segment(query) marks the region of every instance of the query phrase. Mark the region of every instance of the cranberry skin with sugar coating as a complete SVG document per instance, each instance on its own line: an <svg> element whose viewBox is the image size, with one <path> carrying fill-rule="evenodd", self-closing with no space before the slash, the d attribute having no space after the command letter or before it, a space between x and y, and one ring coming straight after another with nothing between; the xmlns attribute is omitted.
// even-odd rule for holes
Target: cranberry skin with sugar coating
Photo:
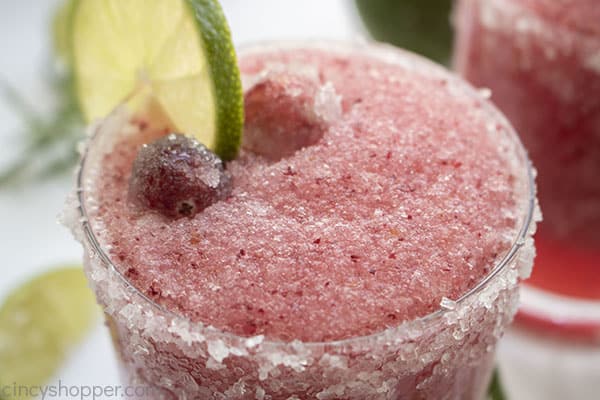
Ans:
<svg viewBox="0 0 600 400"><path fill-rule="evenodd" d="M227 197L231 190L231 177L225 169L220 158L199 142L192 138L176 133L172 133L161 138L152 143L143 145L140 149L134 161L129 186L129 201L143 208L156 211L170 218L191 217L212 204Z"/></svg>
<svg viewBox="0 0 600 400"><path fill-rule="evenodd" d="M243 140L243 147L272 161L276 161L290 156L302 148L316 144L322 137L329 124L315 110L315 100L319 90L319 83L310 77L288 73L271 73L270 75L249 89L244 98L245 106L245 124Z"/></svg>

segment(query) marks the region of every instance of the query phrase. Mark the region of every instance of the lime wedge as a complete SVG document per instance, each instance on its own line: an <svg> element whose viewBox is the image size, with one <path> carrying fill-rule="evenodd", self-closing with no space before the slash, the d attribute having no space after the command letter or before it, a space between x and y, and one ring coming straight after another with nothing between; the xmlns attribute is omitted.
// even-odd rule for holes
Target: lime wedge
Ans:
<svg viewBox="0 0 600 400"><path fill-rule="evenodd" d="M5 399L24 399L28 398L25 392L19 393L11 388L22 386L29 387L43 385L54 375L70 349L81 341L99 315L93 294L88 287L81 267L67 267L47 273L28 282L11 293L0 308L0 387L8 386L9 390L4 389L1 396Z"/></svg>
<svg viewBox="0 0 600 400"><path fill-rule="evenodd" d="M228 25L217 0L77 0L73 16L71 34L73 62L78 96L83 112L88 120L106 116L115 106L140 94L150 93L161 106L179 131L193 136L226 160L234 158L240 145L243 122L243 100L240 75Z"/></svg>
<svg viewBox="0 0 600 400"><path fill-rule="evenodd" d="M65 0L57 9L53 17L51 26L52 32L52 42L54 54L58 60L64 63L65 67L70 67L71 61L71 51L69 43L71 20L75 2L75 0Z"/></svg>

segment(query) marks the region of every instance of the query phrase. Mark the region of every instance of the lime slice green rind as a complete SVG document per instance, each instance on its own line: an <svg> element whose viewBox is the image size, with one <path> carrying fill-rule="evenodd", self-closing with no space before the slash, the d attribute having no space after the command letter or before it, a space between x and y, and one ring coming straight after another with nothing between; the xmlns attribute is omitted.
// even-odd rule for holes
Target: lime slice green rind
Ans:
<svg viewBox="0 0 600 400"><path fill-rule="evenodd" d="M197 19L205 29L201 29L202 42L205 47L206 54L213 79L216 98L217 116L217 128L220 133L217 137L214 151L224 160L230 160L236 157L240 146L244 120L243 94L239 68L230 30L218 1L214 0L188 0Z"/></svg>
<svg viewBox="0 0 600 400"><path fill-rule="evenodd" d="M6 299L0 308L0 387L30 387L43 385L56 374L71 349L85 337L98 318L99 312L92 292L88 287L81 267L65 267L43 274L15 289ZM3 393L5 400L27 399L26 393L13 393L6 389Z"/></svg>

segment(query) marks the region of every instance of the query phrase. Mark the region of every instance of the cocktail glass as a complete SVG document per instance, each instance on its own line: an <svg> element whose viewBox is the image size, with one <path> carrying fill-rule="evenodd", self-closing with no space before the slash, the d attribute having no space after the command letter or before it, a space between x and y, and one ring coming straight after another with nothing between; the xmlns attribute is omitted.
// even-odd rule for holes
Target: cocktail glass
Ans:
<svg viewBox="0 0 600 400"><path fill-rule="evenodd" d="M490 265L490 273L456 301L444 299L437 311L371 335L330 342L274 341L261 336L241 337L188 319L158 305L134 287L112 262L107 249L97 237L102 228L93 218L95 178L104 154L110 150L114 135L128 118L128 112L121 107L108 117L94 126L80 165L76 195L69 207L74 213L70 224L85 249L84 265L99 302L103 306L122 368L124 383L150 388L151 398L248 399L484 399L493 368L496 343L512 319L517 307L519 281L530 273L534 252L532 236L537 214L532 168L515 132L511 129L498 135L504 135L517 169L518 193L519 229L511 247L496 265ZM386 46L325 43L265 44L243 49L240 56L276 48L295 48L321 49L342 54L361 54L394 64L412 66L450 80L468 95L481 99L481 94L434 64L409 53ZM506 122L503 116L487 103L481 103L495 122Z"/></svg>

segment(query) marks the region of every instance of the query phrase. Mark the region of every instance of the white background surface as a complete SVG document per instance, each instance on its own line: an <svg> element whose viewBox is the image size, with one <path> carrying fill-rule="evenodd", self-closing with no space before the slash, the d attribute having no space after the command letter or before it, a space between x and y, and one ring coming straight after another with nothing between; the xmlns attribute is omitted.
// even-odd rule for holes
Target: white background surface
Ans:
<svg viewBox="0 0 600 400"><path fill-rule="evenodd" d="M71 186L70 176L29 187L8 190L0 188L0 252L2 259L0 266L0 303L12 288L38 273L60 264L80 262L81 248L71 237L67 230L57 224L56 217ZM223 0L222 3L231 26L236 44L271 39L296 39L319 38L356 39L362 32L350 0ZM58 0L0 0L0 83L9 83L40 109L48 109L51 105L44 83L45 70L48 66L50 38L48 24ZM118 385L117 371L108 334L100 323L92 335L70 358L53 383L58 384L59 378L63 385ZM4 100L0 98L0 169L13 156L15 147L18 142L19 122Z"/></svg>

